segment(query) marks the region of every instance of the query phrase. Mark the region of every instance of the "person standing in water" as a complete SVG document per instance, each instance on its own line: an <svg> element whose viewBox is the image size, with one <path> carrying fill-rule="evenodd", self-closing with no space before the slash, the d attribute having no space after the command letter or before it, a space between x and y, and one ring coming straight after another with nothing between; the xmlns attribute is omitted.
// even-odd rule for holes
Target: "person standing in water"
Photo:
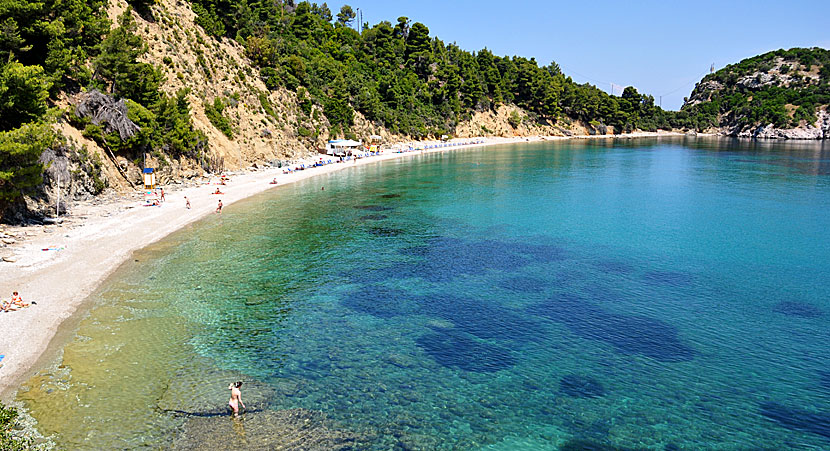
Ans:
<svg viewBox="0 0 830 451"><path fill-rule="evenodd" d="M241 399L241 393L240 388L242 385L242 381L238 381L230 384L228 388L231 392L229 403L228 403L233 412L233 416L238 416L239 412L239 405L241 405L243 409L246 408L244 404Z"/></svg>

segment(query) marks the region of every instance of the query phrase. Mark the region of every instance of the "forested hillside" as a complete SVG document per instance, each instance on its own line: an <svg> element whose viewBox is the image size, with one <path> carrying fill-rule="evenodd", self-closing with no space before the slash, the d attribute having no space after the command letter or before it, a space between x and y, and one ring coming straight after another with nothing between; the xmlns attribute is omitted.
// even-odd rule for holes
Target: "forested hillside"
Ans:
<svg viewBox="0 0 830 451"><path fill-rule="evenodd" d="M654 105L654 97L641 95L631 86L620 97L611 96L593 86L577 84L554 63L542 67L532 58L498 56L486 49L470 52L431 36L427 25L400 16L395 23L386 21L370 26L364 23L359 34L352 26L356 16L353 9L345 4L335 16L326 4L302 2L259 0L192 0L200 23L211 35L232 38L245 45L246 52L270 88L283 86L309 96L311 102L320 104L334 131L348 134L354 110L396 132L416 138L454 133L455 126L476 111L486 110L503 103L519 105L530 115L518 117L514 121L529 120L554 124L579 120L589 124L613 126L616 130L669 128L668 115Z"/></svg>
<svg viewBox="0 0 830 451"><path fill-rule="evenodd" d="M697 85L678 115L678 122L685 121L693 128L720 132L736 136L782 138L830 138L830 117L827 110L830 103L830 50L818 48L796 48L788 50L778 50L743 60L737 64L729 65L706 77Z"/></svg>

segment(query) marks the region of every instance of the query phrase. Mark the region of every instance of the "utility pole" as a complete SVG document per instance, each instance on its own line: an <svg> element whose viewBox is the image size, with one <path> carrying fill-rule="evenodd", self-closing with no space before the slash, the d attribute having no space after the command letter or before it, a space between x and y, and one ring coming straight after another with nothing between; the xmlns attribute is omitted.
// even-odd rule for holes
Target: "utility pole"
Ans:
<svg viewBox="0 0 830 451"><path fill-rule="evenodd" d="M56 212L56 216L54 217L58 218L59 216L60 195L60 172L58 172L57 181L57 185L56 189L57 193Z"/></svg>
<svg viewBox="0 0 830 451"><path fill-rule="evenodd" d="M659 105L661 109L662 107L662 95L660 95L659 98Z"/></svg>

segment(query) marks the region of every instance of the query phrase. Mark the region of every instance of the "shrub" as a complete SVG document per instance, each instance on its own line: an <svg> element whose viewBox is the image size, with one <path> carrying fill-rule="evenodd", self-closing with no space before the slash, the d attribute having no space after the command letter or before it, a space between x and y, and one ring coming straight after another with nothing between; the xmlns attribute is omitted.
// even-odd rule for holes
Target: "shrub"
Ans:
<svg viewBox="0 0 830 451"><path fill-rule="evenodd" d="M212 124L230 139L233 139L234 134L229 121L223 114L225 106L220 98L215 98L213 104L207 103L204 106L206 115Z"/></svg>

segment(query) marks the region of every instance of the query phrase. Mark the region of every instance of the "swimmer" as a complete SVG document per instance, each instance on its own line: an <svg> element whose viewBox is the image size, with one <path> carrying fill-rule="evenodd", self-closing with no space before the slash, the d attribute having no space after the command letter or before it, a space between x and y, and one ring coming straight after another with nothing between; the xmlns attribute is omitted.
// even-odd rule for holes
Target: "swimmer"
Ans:
<svg viewBox="0 0 830 451"><path fill-rule="evenodd" d="M238 381L230 384L228 388L231 392L230 400L228 404L233 412L233 416L238 416L239 412L239 405L241 405L243 409L246 408L244 404L241 399L241 393L240 388L242 385L242 381Z"/></svg>

